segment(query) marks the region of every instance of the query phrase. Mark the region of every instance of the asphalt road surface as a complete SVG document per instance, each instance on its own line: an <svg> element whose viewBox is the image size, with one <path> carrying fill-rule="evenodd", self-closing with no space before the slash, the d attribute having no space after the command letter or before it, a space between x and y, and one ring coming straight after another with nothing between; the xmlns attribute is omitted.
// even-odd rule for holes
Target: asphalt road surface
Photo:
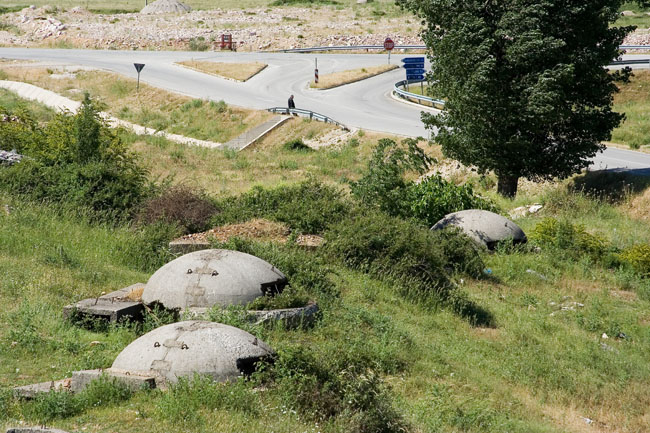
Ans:
<svg viewBox="0 0 650 433"><path fill-rule="evenodd" d="M430 136L420 120L422 108L394 100L389 96L395 82L405 79L404 69L399 69L355 83L328 90L314 90L307 87L314 74L314 61L317 57L320 76L333 72L383 64L388 60L386 54L298 54L268 53L117 51L105 50L67 50L20 48L0 48L0 57L24 60L34 60L53 65L82 65L110 71L134 78L137 76L133 63L145 63L140 80L151 85L194 97L215 100L223 100L229 104L256 109L263 109L275 106L286 106L289 95L294 94L297 108L312 110L352 127L407 136ZM268 64L267 68L244 84L197 72L174 64L176 62L189 59L239 63L256 61ZM594 159L593 169L626 169L645 174L650 174L650 154L609 148ZM390 63L401 64L400 60L406 56L392 54ZM623 58L641 58L650 60L649 55L627 55Z"/></svg>

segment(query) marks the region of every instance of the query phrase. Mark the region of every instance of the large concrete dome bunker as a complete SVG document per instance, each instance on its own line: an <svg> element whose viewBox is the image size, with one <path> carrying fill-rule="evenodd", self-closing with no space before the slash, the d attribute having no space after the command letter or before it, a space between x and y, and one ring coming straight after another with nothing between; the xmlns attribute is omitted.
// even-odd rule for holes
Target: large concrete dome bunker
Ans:
<svg viewBox="0 0 650 433"><path fill-rule="evenodd" d="M145 304L160 303L167 309L209 308L216 305L224 306L245 304L261 296L280 292L288 283L285 275L269 263L257 257L242 252L219 249L209 249L186 254L166 264L153 274L147 283L143 292L142 299Z"/></svg>
<svg viewBox="0 0 650 433"><path fill-rule="evenodd" d="M526 235L518 225L504 217L495 213L483 210L472 209L452 213L447 215L435 224L431 229L436 230L442 229L448 227L458 227L478 244L486 247L493 250L497 243L511 239L515 244L520 243L525 243L527 239Z"/></svg>
<svg viewBox="0 0 650 433"><path fill-rule="evenodd" d="M256 362L274 354L273 350L264 342L245 331L228 325L205 321L185 321L162 326L140 337L127 346L117 357L111 368L117 371L127 371L133 374L145 375L150 374L172 383L183 377L191 377L195 374L206 375L217 381L225 381L236 378L241 375L252 373Z"/></svg>

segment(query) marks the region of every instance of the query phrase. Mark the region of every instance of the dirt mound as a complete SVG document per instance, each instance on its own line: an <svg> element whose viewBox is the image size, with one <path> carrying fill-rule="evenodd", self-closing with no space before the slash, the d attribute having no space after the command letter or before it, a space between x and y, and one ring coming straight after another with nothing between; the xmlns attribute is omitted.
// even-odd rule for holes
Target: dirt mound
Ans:
<svg viewBox="0 0 650 433"><path fill-rule="evenodd" d="M226 242L232 237L240 237L250 239L283 243L287 242L291 233L290 229L284 224L262 219L254 219L246 222L216 227L205 232L190 234L182 237L181 240L205 241L209 242L215 240L222 242ZM307 247L315 247L320 246L323 242L323 238L316 235L300 235L296 240L296 244Z"/></svg>
<svg viewBox="0 0 650 433"><path fill-rule="evenodd" d="M140 14L176 13L183 13L190 12L192 8L176 0L158 0L142 8Z"/></svg>

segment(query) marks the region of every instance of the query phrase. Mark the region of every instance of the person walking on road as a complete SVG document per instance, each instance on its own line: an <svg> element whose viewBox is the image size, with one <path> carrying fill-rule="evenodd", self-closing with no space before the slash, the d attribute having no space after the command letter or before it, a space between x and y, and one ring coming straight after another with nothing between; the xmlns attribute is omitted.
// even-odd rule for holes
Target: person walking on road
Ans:
<svg viewBox="0 0 650 433"><path fill-rule="evenodd" d="M294 95L290 95L289 99L288 100L288 106L289 110L291 109L295 109Z"/></svg>

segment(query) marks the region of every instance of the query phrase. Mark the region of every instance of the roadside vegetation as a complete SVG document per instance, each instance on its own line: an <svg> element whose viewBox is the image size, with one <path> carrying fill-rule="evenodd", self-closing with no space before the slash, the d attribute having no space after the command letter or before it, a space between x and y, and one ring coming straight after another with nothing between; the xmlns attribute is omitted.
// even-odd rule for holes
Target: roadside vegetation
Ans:
<svg viewBox="0 0 650 433"><path fill-rule="evenodd" d="M71 73L44 68L11 67L10 63L2 68L7 79L26 82L55 92L74 100L81 101L87 91L101 109L118 118L161 131L222 143L236 137L247 130L269 119L272 115L266 112L232 107L221 101L207 101L176 94L140 83L140 89L136 92L136 80L101 71L79 71Z"/></svg>
<svg viewBox="0 0 650 433"><path fill-rule="evenodd" d="M393 64L391 65L382 65L343 71L320 75L318 84L313 79L310 83L310 88L323 89L328 89L352 83L378 75L391 70L399 68L398 65Z"/></svg>
<svg viewBox="0 0 650 433"><path fill-rule="evenodd" d="M650 147L650 103L647 96L650 91L650 72L641 70L643 71L635 71L628 84L620 85L621 92L614 95L614 110L625 113L625 119L620 126L613 131L612 136L612 142L626 145L633 149L641 149Z"/></svg>
<svg viewBox="0 0 650 433"><path fill-rule="evenodd" d="M239 81L246 81L265 69L267 65L259 62L243 63L232 63L222 62L204 61L191 60L187 61L178 62L178 64L200 72L231 79Z"/></svg>
<svg viewBox="0 0 650 433"><path fill-rule="evenodd" d="M330 127L296 119L252 148L238 154L175 145L159 139L140 140L128 133L106 129L95 115L91 99L77 115L58 115L0 92L0 106L13 120L0 122L0 148L15 147L30 158L11 167L0 166L0 390L0 427L19 423L44 424L68 430L138 432L272 431L371 432L522 432L642 431L647 427L650 333L650 234L647 229L648 181L620 174L587 173L566 182L523 187L514 202L496 195L494 175L480 177L471 172L414 182L422 173L446 166L436 146L363 133L351 134L329 148L311 149L297 145L331 132ZM312 329L296 330L250 325L236 309L210 311L210 319L244 328L277 349L276 360L250 379L217 385L198 376L178 383L165 392L155 390L130 392L107 379L99 381L81 395L53 392L28 403L11 397L11 386L65 378L74 370L107 367L122 348L138 336L173 318L149 312L143 322L85 329L63 320L61 308L74 301L144 281L171 257L165 244L180 234L257 218L280 222L295 234L322 234L327 243L314 251L282 243L235 238L215 246L248 252L269 261L288 275L294 293L286 302L307 298L318 301L323 315ZM442 214L469 207L481 207L505 214L512 208L537 202L544 206L540 212L516 220L530 237L530 244L517 248L504 244L488 255L455 231L431 232L428 226ZM208 176L220 166L223 174L217 181ZM135 181L124 196L124 179ZM164 165L171 177L153 169Z"/></svg>

